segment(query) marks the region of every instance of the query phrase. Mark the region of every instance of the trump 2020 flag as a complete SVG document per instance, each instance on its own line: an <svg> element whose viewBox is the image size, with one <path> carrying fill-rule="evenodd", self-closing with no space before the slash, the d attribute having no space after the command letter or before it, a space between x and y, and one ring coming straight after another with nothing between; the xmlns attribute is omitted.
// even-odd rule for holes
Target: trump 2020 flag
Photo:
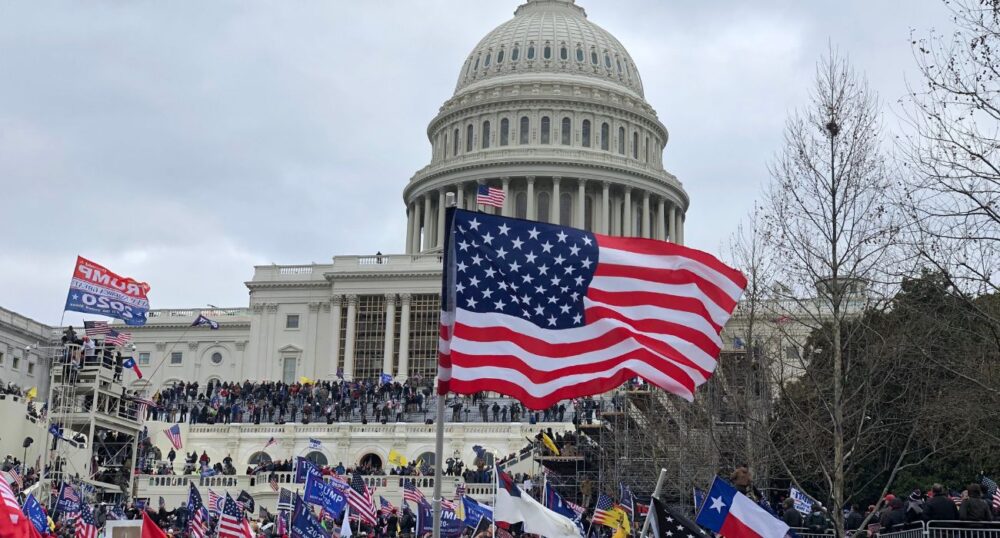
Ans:
<svg viewBox="0 0 1000 538"><path fill-rule="evenodd" d="M790 527L720 478L716 477L696 520L697 524L730 538L784 538Z"/></svg>
<svg viewBox="0 0 1000 538"><path fill-rule="evenodd" d="M695 389L713 374L722 345L720 334L746 286L745 276L706 253L665 241L606 236L572 228L450 208L447 216L439 358L439 393L467 394L490 390L515 397L532 409L543 409L561 400L606 392L637 376L688 401L693 399Z"/></svg>
<svg viewBox="0 0 1000 538"><path fill-rule="evenodd" d="M150 288L148 284L115 274L99 264L78 256L65 305L65 310L102 315L117 318L132 326L143 326L146 322L146 315L149 309L147 294Z"/></svg>

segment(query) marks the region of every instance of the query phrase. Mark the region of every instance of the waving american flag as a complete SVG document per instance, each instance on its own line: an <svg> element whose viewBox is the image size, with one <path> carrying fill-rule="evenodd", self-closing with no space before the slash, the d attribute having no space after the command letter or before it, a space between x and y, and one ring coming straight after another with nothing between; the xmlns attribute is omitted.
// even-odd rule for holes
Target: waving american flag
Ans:
<svg viewBox="0 0 1000 538"><path fill-rule="evenodd" d="M442 296L443 307L439 361L439 391L465 394L491 390L515 397L531 408L541 409L565 399L607 392L636 375L673 394L692 401L695 389L712 375L722 344L720 333L747 284L744 276L708 254L673 243L641 238L610 237L572 228L461 210L449 210Z"/></svg>

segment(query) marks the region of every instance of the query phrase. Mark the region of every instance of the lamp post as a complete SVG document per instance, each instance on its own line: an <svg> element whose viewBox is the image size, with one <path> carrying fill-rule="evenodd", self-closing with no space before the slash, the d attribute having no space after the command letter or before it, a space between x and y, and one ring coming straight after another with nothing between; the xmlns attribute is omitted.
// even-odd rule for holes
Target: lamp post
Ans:
<svg viewBox="0 0 1000 538"><path fill-rule="evenodd" d="M26 477L27 473L27 455L26 457L27 450L33 443L33 438L29 436L24 439L22 444L23 448L23 455L21 469L22 477Z"/></svg>

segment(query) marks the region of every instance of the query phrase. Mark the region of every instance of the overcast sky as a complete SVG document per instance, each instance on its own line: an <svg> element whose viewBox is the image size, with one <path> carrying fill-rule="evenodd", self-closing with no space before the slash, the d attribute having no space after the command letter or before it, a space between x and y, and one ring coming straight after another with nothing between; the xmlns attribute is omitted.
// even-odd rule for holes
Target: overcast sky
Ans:
<svg viewBox="0 0 1000 538"><path fill-rule="evenodd" d="M36 0L7 0L0 16L0 273L0 305L52 325L59 322L76 254L149 283L152 307L247 306L246 282L254 264L328 262L332 255L402 251L406 223L401 191L410 176L430 160L425 127L451 93L464 58L483 35L512 16L519 0L416 0L51 2ZM865 73L886 104L888 126L895 128L907 76L913 77L910 30L949 29L948 13L939 0L710 0L578 0L593 21L610 31L629 49L641 73L647 98L671 133L664 163L683 183L691 198L685 234L689 245L715 252L761 193L769 161L779 148L786 114L804 103L817 60L831 41Z"/></svg>

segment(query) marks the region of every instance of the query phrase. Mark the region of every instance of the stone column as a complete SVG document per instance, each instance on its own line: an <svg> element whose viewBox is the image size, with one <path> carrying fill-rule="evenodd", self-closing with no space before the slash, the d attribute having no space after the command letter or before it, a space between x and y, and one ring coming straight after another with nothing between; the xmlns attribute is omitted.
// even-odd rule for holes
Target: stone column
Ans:
<svg viewBox="0 0 1000 538"><path fill-rule="evenodd" d="M385 335L383 365L383 373L392 375L393 371L394 338L395 328L395 317L396 295L392 293L385 294L386 302Z"/></svg>
<svg viewBox="0 0 1000 538"><path fill-rule="evenodd" d="M552 190L552 194L550 202L550 223L559 224L560 220L560 182L561 178L557 176L552 178L553 185Z"/></svg>
<svg viewBox="0 0 1000 538"><path fill-rule="evenodd" d="M624 194L623 215L622 236L629 237L633 235L632 220L631 187L626 186Z"/></svg>
<svg viewBox="0 0 1000 538"><path fill-rule="evenodd" d="M435 244L438 248L443 246L445 221L444 215L445 207L445 200L446 194L443 189L438 192L438 204L436 214L436 225Z"/></svg>
<svg viewBox="0 0 1000 538"><path fill-rule="evenodd" d="M409 343L411 300L411 294L404 293L400 295L401 310L400 329L400 338L398 358L398 365L396 377L400 382L408 378Z"/></svg>
<svg viewBox="0 0 1000 538"><path fill-rule="evenodd" d="M642 227L642 238L648 238L652 237L650 228L651 224L650 213L650 196L649 191L643 191Z"/></svg>
<svg viewBox="0 0 1000 538"><path fill-rule="evenodd" d="M343 295L335 294L330 300L331 307L330 314L330 323L331 345L329 371L328 377L335 378L339 362L340 343L341 333L341 323L342 305Z"/></svg>
<svg viewBox="0 0 1000 538"><path fill-rule="evenodd" d="M510 177L503 176L505 177L501 177L502 187L504 198L503 207L502 205L501 212L502 216L510 216L512 203L510 199L509 187L510 181Z"/></svg>
<svg viewBox="0 0 1000 538"><path fill-rule="evenodd" d="M679 244L685 244L685 234L684 230L685 214L682 210L678 214L678 220Z"/></svg>
<svg viewBox="0 0 1000 538"><path fill-rule="evenodd" d="M348 302L347 313L345 341L344 374L345 379L353 379L355 358L354 356L355 340L356 314L357 310L358 296L353 294L345 296Z"/></svg>
<svg viewBox="0 0 1000 538"><path fill-rule="evenodd" d="M414 223L412 236L410 238L410 244L409 249L411 254L415 254L419 253L420 249L419 239L420 237L422 223L421 212L421 205L417 197L411 203L414 215L413 219Z"/></svg>
<svg viewBox="0 0 1000 538"><path fill-rule="evenodd" d="M586 180L583 178L578 178L578 193L576 227L582 230L585 226L586 196Z"/></svg>
<svg viewBox="0 0 1000 538"><path fill-rule="evenodd" d="M669 228L668 233L670 241L677 243L677 232L676 207L673 203L669 206L668 217L668 222Z"/></svg>
<svg viewBox="0 0 1000 538"><path fill-rule="evenodd" d="M527 218L530 220L537 220L537 213L534 186L535 180L535 176L526 176L527 188L526 194L527 198Z"/></svg>
<svg viewBox="0 0 1000 538"><path fill-rule="evenodd" d="M602 184L601 215L599 232L605 234L610 234L610 211L609 213L610 202L609 198L610 194L609 190L610 186L609 182L605 181Z"/></svg>
<svg viewBox="0 0 1000 538"><path fill-rule="evenodd" d="M407 204L407 221L406 242L404 246L404 252L408 254L412 252L411 250L412 246L413 223L414 219L413 210L412 204Z"/></svg>
<svg viewBox="0 0 1000 538"><path fill-rule="evenodd" d="M656 239L665 240L667 239L665 221L665 200L663 197L659 197L658 201L656 225Z"/></svg>
<svg viewBox="0 0 1000 538"><path fill-rule="evenodd" d="M431 200L430 193L427 193L422 196L424 201L423 208L423 241L420 249L421 251L430 249L432 245L430 241L431 237Z"/></svg>
<svg viewBox="0 0 1000 538"><path fill-rule="evenodd" d="M456 207L459 209L465 209L464 191L464 187L463 183L459 182L456 186Z"/></svg>

